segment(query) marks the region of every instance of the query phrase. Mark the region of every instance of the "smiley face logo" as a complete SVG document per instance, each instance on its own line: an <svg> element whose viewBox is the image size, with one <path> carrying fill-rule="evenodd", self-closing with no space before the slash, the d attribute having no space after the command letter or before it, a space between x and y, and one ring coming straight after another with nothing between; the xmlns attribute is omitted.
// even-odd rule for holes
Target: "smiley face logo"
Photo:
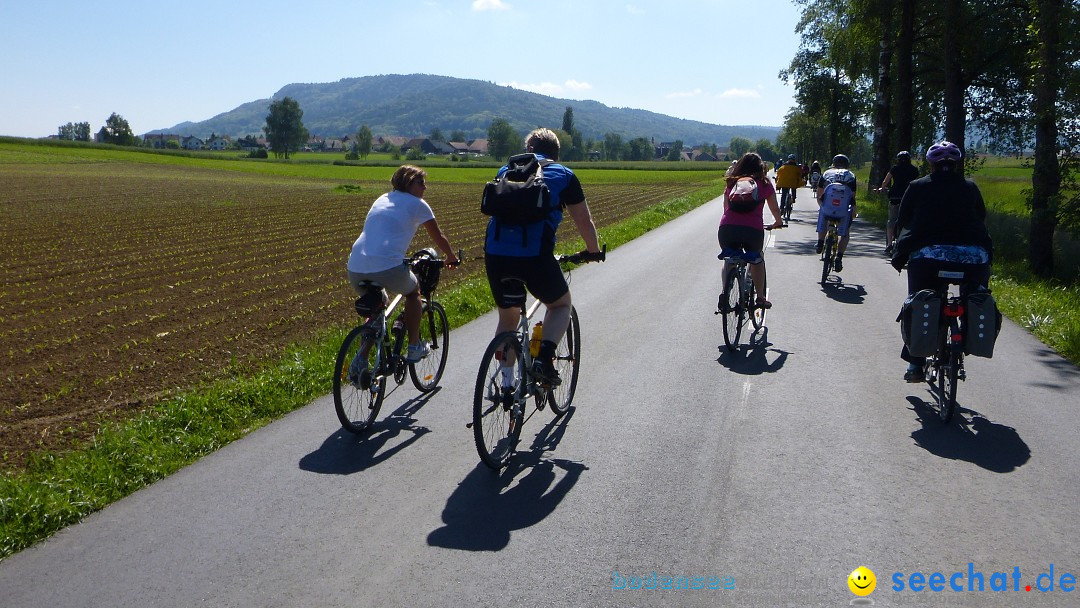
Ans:
<svg viewBox="0 0 1080 608"><path fill-rule="evenodd" d="M866 596L873 592L876 586L876 578L873 572L867 568L862 566L851 572L847 580L848 586L852 593L859 596Z"/></svg>

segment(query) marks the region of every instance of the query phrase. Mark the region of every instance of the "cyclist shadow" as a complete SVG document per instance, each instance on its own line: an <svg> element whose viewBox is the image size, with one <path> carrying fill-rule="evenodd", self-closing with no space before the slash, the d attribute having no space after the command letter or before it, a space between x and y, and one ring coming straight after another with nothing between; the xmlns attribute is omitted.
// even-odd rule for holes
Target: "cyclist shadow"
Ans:
<svg viewBox="0 0 1080 608"><path fill-rule="evenodd" d="M862 304L868 292L863 285L842 283L842 279L834 276L830 276L826 284L821 286L821 290L829 298L842 303L851 304Z"/></svg>
<svg viewBox="0 0 1080 608"><path fill-rule="evenodd" d="M970 462L984 469L999 473L1009 473L1027 463L1031 456L1031 450L1014 428L992 422L974 410L958 406L949 424L942 424L936 411L928 401L909 395L908 400L923 427L912 432L911 436L918 446L939 457ZM965 419L963 414L968 414L971 420Z"/></svg>
<svg viewBox="0 0 1080 608"><path fill-rule="evenodd" d="M448 499L442 514L444 526L431 532L427 539L430 546L469 551L499 551L509 544L512 532L535 525L553 513L559 504L576 484L582 472L589 469L584 464L562 459L544 459L542 454L553 449L561 439L568 420L574 412L572 408L561 420L553 420L537 435L528 451L519 451L503 471L496 473L480 462L465 478ZM559 479L555 468L563 470L564 474Z"/></svg>
<svg viewBox="0 0 1080 608"><path fill-rule="evenodd" d="M301 470L323 474L346 475L357 473L384 462L410 446L432 430L426 427L416 425L417 420L414 416L441 389L437 388L431 392L419 395L407 401L382 420L376 420L371 429L361 434L356 434L340 429L328 437L319 448L301 458L298 464Z"/></svg>
<svg viewBox="0 0 1080 608"><path fill-rule="evenodd" d="M717 347L720 352L717 362L735 373L746 375L759 375L765 373L774 373L783 367L790 353L776 348L768 348L774 345L768 340L768 326L751 333L747 344L740 344L738 350L734 351L729 350L724 344ZM770 362L769 357L770 353L778 353Z"/></svg>

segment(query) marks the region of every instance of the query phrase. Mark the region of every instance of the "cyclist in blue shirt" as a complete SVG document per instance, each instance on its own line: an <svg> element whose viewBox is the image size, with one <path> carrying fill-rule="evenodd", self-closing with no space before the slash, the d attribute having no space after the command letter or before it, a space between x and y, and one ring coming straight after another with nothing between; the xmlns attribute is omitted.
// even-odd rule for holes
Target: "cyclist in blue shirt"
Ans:
<svg viewBox="0 0 1080 608"><path fill-rule="evenodd" d="M540 352L534 362L533 375L554 387L561 383L553 364L557 345L569 326L572 302L570 291L554 252L557 230L563 218L563 209L568 212L586 246L586 259L600 254L597 231L580 182L572 170L556 161L542 167L544 181L550 190L554 209L546 219L522 226L501 224L495 216L489 220L485 241L485 264L487 277L499 314L497 334L515 329L526 300L526 289L546 306ZM557 135L549 129L539 127L525 138L526 151L536 154L540 159L559 161L560 144ZM509 168L505 166L499 170L499 176Z"/></svg>

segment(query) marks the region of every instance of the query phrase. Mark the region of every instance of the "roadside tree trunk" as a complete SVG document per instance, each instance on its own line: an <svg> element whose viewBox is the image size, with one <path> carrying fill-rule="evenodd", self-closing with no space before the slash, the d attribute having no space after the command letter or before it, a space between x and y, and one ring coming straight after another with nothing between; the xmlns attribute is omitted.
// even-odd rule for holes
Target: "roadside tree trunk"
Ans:
<svg viewBox="0 0 1080 608"><path fill-rule="evenodd" d="M1036 16L1036 62L1034 73L1035 155L1032 182L1031 220L1029 246L1029 262L1032 270L1037 276L1050 277L1054 270L1053 247L1054 234L1057 224L1057 200L1060 194L1061 176L1057 155L1058 149L1057 105L1060 76L1058 64L1059 58L1059 20L1062 15L1062 0L1035 0Z"/></svg>

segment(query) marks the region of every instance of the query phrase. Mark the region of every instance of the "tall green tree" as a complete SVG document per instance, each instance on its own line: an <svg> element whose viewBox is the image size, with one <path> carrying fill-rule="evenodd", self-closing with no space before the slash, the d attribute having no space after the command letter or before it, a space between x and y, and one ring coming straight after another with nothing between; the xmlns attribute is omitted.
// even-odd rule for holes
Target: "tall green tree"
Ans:
<svg viewBox="0 0 1080 608"><path fill-rule="evenodd" d="M730 138L729 148L731 152L736 158L740 158L749 151L750 151L753 145L749 139L739 136Z"/></svg>
<svg viewBox="0 0 1080 608"><path fill-rule="evenodd" d="M519 140L520 136L505 119L498 118L492 121L488 129L488 146L489 154L495 159L501 161L506 160L512 153L520 148Z"/></svg>
<svg viewBox="0 0 1080 608"><path fill-rule="evenodd" d="M360 158L366 158L372 150L373 136L371 129L365 124L360 127L356 135L356 150Z"/></svg>
<svg viewBox="0 0 1080 608"><path fill-rule="evenodd" d="M565 108L562 120L562 130L568 133L573 133L575 129L573 109L570 105Z"/></svg>
<svg viewBox="0 0 1080 608"><path fill-rule="evenodd" d="M446 140L442 132L438 127L434 127L431 131L429 137L430 140L436 142L442 142Z"/></svg>
<svg viewBox="0 0 1080 608"><path fill-rule="evenodd" d="M75 141L89 141L90 137L90 126L88 122L73 123L69 122L58 127L58 135L60 139Z"/></svg>
<svg viewBox="0 0 1080 608"><path fill-rule="evenodd" d="M677 161L681 160L684 143L682 140L675 140L671 145L665 158L669 161Z"/></svg>
<svg viewBox="0 0 1080 608"><path fill-rule="evenodd" d="M611 132L604 134L604 151L606 160L625 160L627 153L626 146L621 135Z"/></svg>
<svg viewBox="0 0 1080 608"><path fill-rule="evenodd" d="M271 149L277 157L289 158L290 153L300 150L309 138L309 134L302 121L303 112L298 102L290 97L286 97L271 102L263 129Z"/></svg>
<svg viewBox="0 0 1080 608"><path fill-rule="evenodd" d="M457 142L462 142L466 141L467 137L464 131L457 129L452 131L450 137L450 141Z"/></svg>
<svg viewBox="0 0 1080 608"><path fill-rule="evenodd" d="M100 133L102 134L104 142L113 144L129 146L135 144L135 138L128 121L115 112L110 115Z"/></svg>

